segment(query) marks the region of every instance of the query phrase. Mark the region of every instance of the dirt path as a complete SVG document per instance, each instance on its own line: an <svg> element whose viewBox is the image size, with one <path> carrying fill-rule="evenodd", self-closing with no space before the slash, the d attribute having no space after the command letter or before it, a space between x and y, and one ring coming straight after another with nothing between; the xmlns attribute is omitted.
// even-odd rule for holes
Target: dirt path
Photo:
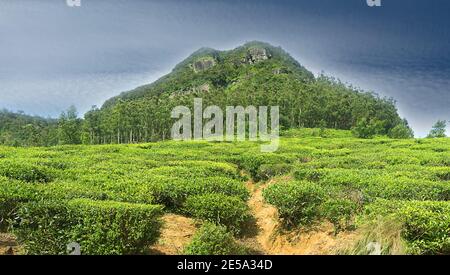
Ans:
<svg viewBox="0 0 450 275"><path fill-rule="evenodd" d="M190 241L196 230L194 220L183 216L172 214L167 214L163 216L163 226L160 237L156 245L152 246L150 252L151 254L166 255L176 255L181 254L184 247Z"/></svg>
<svg viewBox="0 0 450 275"><path fill-rule="evenodd" d="M21 249L19 245L18 245L15 237L11 234L4 233L0 233L0 255L15 255L20 254Z"/></svg>
<svg viewBox="0 0 450 275"><path fill-rule="evenodd" d="M297 231L286 233L281 233L277 210L273 206L267 205L264 201L262 193L263 189L272 182L259 186L250 182L246 184L252 195L249 201L249 205L256 220L257 232L253 239L256 244L255 249L260 250L262 254L277 255L324 255L333 253L337 247L351 238L351 234L347 233L341 233L334 237L333 225L325 223L321 225L313 230L307 232Z"/></svg>

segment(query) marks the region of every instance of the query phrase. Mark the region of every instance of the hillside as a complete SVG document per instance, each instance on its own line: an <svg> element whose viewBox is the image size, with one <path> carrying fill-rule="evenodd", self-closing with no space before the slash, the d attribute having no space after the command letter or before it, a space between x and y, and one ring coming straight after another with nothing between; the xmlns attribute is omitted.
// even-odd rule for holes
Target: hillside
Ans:
<svg viewBox="0 0 450 275"><path fill-rule="evenodd" d="M84 114L84 120L79 120L76 116L76 111L73 107L61 115L58 129L57 121L3 111L0 115L0 144L28 146L46 146L60 144L102 144L148 142L169 139L171 128L174 122L170 115L172 108L180 105L192 107L194 97L202 98L203 106L216 105L223 109L227 106L280 106L280 124L283 130L294 128L315 127L350 130L355 128L361 137L371 137L375 135L387 135L398 138L411 137L412 133L406 120L400 118L393 100L379 97L375 94L358 90L329 77L322 76L316 77L281 48L260 42L251 42L232 50L220 51L208 48L202 48L177 65L170 73L155 82L121 94L106 101L100 109L96 107Z"/></svg>
<svg viewBox="0 0 450 275"><path fill-rule="evenodd" d="M131 145L60 146L47 148L24 148L0 147L0 231L8 231L10 235L0 235L0 252L8 249L2 245L13 246L12 252L35 254L66 254L66 244L75 241L82 245L82 254L182 254L234 254L239 253L286 254L371 254L369 244L375 242L381 244L381 254L450 254L450 174L450 139L420 139L398 140L385 138L369 139L357 139L348 131L305 129L288 131L282 139L279 150L273 154L261 153L259 143L247 142L222 143L212 142L178 142L170 141ZM18 241L19 248L14 247L14 239Z"/></svg>
<svg viewBox="0 0 450 275"><path fill-rule="evenodd" d="M53 119L47 119L37 116L30 116L23 113L22 112L16 113L5 110L0 110L0 144L15 146L44 146L57 144L57 120Z"/></svg>
<svg viewBox="0 0 450 275"><path fill-rule="evenodd" d="M321 76L317 78L281 48L260 42L251 42L232 50L225 51L203 48L194 53L175 67L172 72L153 83L122 94L105 102L101 109L92 110L85 115L86 129L89 133L91 143L125 143L163 140L168 138L173 121L170 117L170 111L177 105L192 107L194 97L202 97L204 106L215 105L223 108L227 106L280 106L280 124L284 129L304 127L319 127L339 129L351 129L360 122L366 125L376 125L376 134L386 135L396 126L404 123L397 114L395 104L392 100L378 97L374 94L361 91L345 85L331 78Z"/></svg>

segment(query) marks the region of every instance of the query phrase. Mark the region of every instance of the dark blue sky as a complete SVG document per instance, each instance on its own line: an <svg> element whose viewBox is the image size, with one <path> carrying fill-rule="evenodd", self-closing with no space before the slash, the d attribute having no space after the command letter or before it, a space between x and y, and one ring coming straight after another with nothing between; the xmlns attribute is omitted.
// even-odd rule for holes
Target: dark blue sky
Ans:
<svg viewBox="0 0 450 275"><path fill-rule="evenodd" d="M274 1L254 0L250 1L224 0L175 1L113 0L81 0L83 6L69 9L64 0L0 0L0 107L47 116L56 116L71 104L75 104L82 114L94 104L101 105L104 100L121 92L152 81L171 70L173 66L198 48L205 46L221 49L231 49L247 41L260 40L281 46L289 52L301 63L317 75L322 71L361 88L396 98L401 115L409 120L417 135L423 136L437 119L450 119L450 0L382 0L383 7L369 8L364 0L318 0Z"/></svg>

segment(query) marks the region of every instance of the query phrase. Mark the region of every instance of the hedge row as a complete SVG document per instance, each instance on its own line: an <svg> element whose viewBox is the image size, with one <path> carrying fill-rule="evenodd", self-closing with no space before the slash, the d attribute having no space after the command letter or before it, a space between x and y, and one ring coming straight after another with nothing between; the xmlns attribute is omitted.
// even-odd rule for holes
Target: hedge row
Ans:
<svg viewBox="0 0 450 275"><path fill-rule="evenodd" d="M158 238L161 224L160 219L162 212L162 206L123 203L107 201L94 201L86 199L78 199L69 201L46 201L25 203L19 210L16 219L16 224L13 231L17 236L20 243L24 244L28 254L48 254L55 255L67 254L67 244L74 242L80 244L82 254L87 255L132 254L140 254L145 252L149 245L153 244Z"/></svg>
<svg viewBox="0 0 450 275"><path fill-rule="evenodd" d="M189 215L199 219L208 221L226 226L228 230L236 234L240 234L245 224L249 222L251 217L250 210L246 202L237 197L220 194L206 194L202 195L192 196L187 199L184 206L184 211Z"/></svg>

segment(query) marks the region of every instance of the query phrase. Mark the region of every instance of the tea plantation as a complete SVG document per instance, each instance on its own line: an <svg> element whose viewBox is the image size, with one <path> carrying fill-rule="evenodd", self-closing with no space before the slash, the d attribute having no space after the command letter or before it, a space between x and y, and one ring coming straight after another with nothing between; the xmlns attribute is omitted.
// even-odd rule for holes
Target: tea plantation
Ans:
<svg viewBox="0 0 450 275"><path fill-rule="evenodd" d="M166 213L174 213L194 218L204 225L184 251L189 254L225 254L244 253L245 249L230 247L232 240L240 238L253 216L246 202L251 195L246 186L246 182L261 183L269 182L263 192L265 202L276 207L285 230L311 226L325 220L331 222L337 232L366 229L366 239L341 253L363 254L368 252L362 242L381 241L384 255L394 253L392 238L376 228L395 229L404 244L403 254L450 254L450 139L413 139L399 140L384 138L354 139L349 131L305 129L284 132L278 152L260 153L260 144L251 142L181 142L169 141L143 144L121 145L65 146L26 148L0 147L0 230L14 234L28 254L67 254L66 245L72 242L80 243L82 254L143 254L159 239L162 223L161 217ZM219 235L212 239L201 235Z"/></svg>

